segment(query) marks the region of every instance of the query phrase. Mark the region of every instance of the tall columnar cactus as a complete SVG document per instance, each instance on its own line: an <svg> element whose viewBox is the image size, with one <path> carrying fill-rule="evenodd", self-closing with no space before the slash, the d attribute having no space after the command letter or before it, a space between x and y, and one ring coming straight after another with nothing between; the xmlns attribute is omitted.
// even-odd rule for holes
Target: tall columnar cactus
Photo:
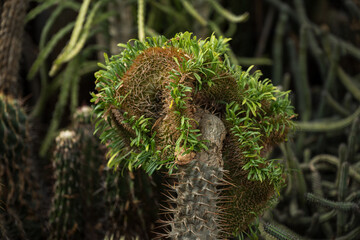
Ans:
<svg viewBox="0 0 360 240"><path fill-rule="evenodd" d="M18 96L21 91L20 84L18 84L19 65L20 61L23 40L24 26L28 3L28 0L5 0L0 2L0 75L0 90L6 94L10 94L13 96Z"/></svg>
<svg viewBox="0 0 360 240"><path fill-rule="evenodd" d="M102 187L102 180L103 166L105 163L105 147L100 142L97 136L93 134L94 128L92 121L93 115L92 108L88 106L82 106L77 109L74 114L71 128L75 132L78 137L78 146L80 153L80 164L81 166L77 171L80 186L81 198L83 201L83 218L88 220L84 224L84 228L82 230L86 236L83 237L99 235L100 233L99 228L94 228L100 218L103 217L104 207L103 195L99 191Z"/></svg>
<svg viewBox="0 0 360 240"><path fill-rule="evenodd" d="M93 95L95 113L98 118L97 131L101 132L101 139L109 148L109 166L123 166L129 169L141 167L150 174L163 166L178 177L173 211L173 219L169 223L172 228L166 236L181 240L185 236L177 234L184 228L191 229L189 234L207 239L224 237L246 230L248 224L267 207L269 202L283 184L284 174L281 163L266 157L269 150L276 144L285 140L291 125L293 111L286 92L281 92L267 79L260 81L261 72L249 73L250 69L244 73L239 66L231 65L226 54L228 39L212 37L205 40L198 40L189 33L182 33L169 40L164 37L148 38L143 42L135 41L128 43L122 53L109 59L105 56L105 69L96 73L96 89L98 93ZM200 131L199 123L208 111L219 117L224 124L227 133L222 147L215 148L220 160L215 164L210 164L212 158L206 152L211 150L211 139L205 138L206 127ZM215 219L216 227L208 226L208 219ZM204 204L194 207L200 195ZM199 217L192 220L193 214ZM204 228L208 229L204 236ZM201 158L204 154L208 156Z"/></svg>
<svg viewBox="0 0 360 240"><path fill-rule="evenodd" d="M67 131L61 131L56 139L56 148L54 153L53 162L55 182L54 189L54 194L50 211L50 218L49 222L50 234L49 239L81 239L83 223L82 212L82 202L80 193L80 176L79 172L80 168L80 158L79 139L75 132L66 130Z"/></svg>
<svg viewBox="0 0 360 240"><path fill-rule="evenodd" d="M73 124L72 128L77 134L79 138L79 147L81 150L81 169L79 169L79 174L81 174L82 187L83 191L83 197L87 202L86 204L88 208L96 204L94 193L101 187L101 167L105 158L104 152L100 143L97 137L93 135L94 129L92 122L91 123L93 115L92 108L88 106L82 106L75 111L73 118Z"/></svg>
<svg viewBox="0 0 360 240"><path fill-rule="evenodd" d="M0 229L0 237L6 239L6 236L12 239L27 239L26 229L30 226L26 219L36 219L34 213L38 198L35 192L35 188L34 181L30 167L30 143L28 118L20 103L11 97L4 95L0 92L0 182L2 191L0 193L0 222L2 226Z"/></svg>

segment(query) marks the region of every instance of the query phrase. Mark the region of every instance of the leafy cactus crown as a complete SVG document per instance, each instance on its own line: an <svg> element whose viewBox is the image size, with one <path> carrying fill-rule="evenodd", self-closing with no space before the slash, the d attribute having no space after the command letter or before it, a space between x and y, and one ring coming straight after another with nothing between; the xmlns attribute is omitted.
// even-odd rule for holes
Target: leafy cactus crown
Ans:
<svg viewBox="0 0 360 240"><path fill-rule="evenodd" d="M217 38L213 35L205 40L199 40L189 32L177 34L174 38L168 39L163 36L148 38L143 42L136 40L118 46L125 48L121 53L110 58L105 53L105 65L99 64L104 69L95 73L97 93L92 93L95 114L97 118L96 131L101 133L100 138L108 147L109 167L143 168L150 174L164 165L170 172L178 164L185 164L192 160L194 153L207 147L200 139L200 133L197 127L199 109L213 112L223 120L227 129L227 143L224 147L225 166L229 169L245 171L249 179L262 181L266 179L277 182L282 178L283 170L276 161L265 159L265 153L271 146L285 140L292 123L293 109L288 98L288 92L282 92L272 85L268 79L260 81L261 72L249 73L251 68L243 72L241 67L231 64L226 53L229 39L221 37Z"/></svg>

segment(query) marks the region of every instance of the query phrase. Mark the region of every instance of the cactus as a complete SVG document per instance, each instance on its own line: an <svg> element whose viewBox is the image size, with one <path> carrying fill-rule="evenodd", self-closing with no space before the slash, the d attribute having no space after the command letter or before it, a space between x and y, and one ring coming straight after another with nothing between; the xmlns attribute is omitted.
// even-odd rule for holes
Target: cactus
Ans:
<svg viewBox="0 0 360 240"><path fill-rule="evenodd" d="M94 129L93 125L91 121L92 117L92 109L88 106L82 106L77 109L74 114L72 128L76 133L79 138L79 148L81 152L81 168L79 172L81 175L82 187L83 191L83 198L87 200L86 205L88 207L94 206L97 201L93 195L101 186L101 170L104 158L104 152L100 143L97 137L93 135Z"/></svg>
<svg viewBox="0 0 360 240"><path fill-rule="evenodd" d="M34 178L30 163L30 147L29 124L27 116L19 101L0 93L0 153L0 183L4 186L1 186L0 199L0 220L2 224L0 234L5 238L16 239L26 239L31 228L34 227L27 219L33 218L35 223L38 219L35 215L39 199L35 191L36 187L34 183Z"/></svg>
<svg viewBox="0 0 360 240"><path fill-rule="evenodd" d="M100 231L100 227L94 229L94 225L99 224L99 219L104 216L104 201L99 191L102 189L102 183L103 166L105 158L105 152L97 136L93 136L94 128L92 121L93 116L92 109L88 106L82 106L77 109L74 114L71 129L75 132L78 137L78 146L80 157L80 169L77 170L76 174L78 174L81 195L81 199L83 202L83 213L82 218L86 219L83 231L85 239L90 238L86 236L98 236L102 234Z"/></svg>
<svg viewBox="0 0 360 240"><path fill-rule="evenodd" d="M127 221L127 211L134 206L129 206L130 204L132 205L132 201L125 202L130 195L129 190L129 183L133 183L128 174L121 176L121 171L114 172L109 168L106 173L105 188L106 214L107 214L106 219L107 218L105 225L106 225L106 237L112 236L116 239L119 239L122 235L126 233L131 234L137 234L135 233L129 233L129 231L124 231L129 227L131 227Z"/></svg>
<svg viewBox="0 0 360 240"><path fill-rule="evenodd" d="M80 193L80 176L79 172L80 168L80 161L79 138L74 131L65 130L67 131L61 131L56 139L56 148L54 153L53 162L55 182L54 189L54 195L52 200L52 204L49 215L49 222L50 234L49 239L80 239L83 225L82 210L82 201Z"/></svg>
<svg viewBox="0 0 360 240"><path fill-rule="evenodd" d="M174 217L169 223L172 227L168 236L176 238L179 231L174 230L180 221L185 228L188 220L180 220L182 214L190 209L197 212L196 207L187 204L198 202L192 192L205 187L207 182L211 182L210 191L206 191L204 206L208 205L214 199L217 210L199 210L213 212L212 217L206 216L203 222L208 218L214 219L216 227L210 226L191 226L189 234L201 235L204 228L214 229L201 237L225 237L246 230L248 224L269 205L268 203L280 189L284 180L284 172L279 161L266 159L266 155L274 145L285 140L288 132L291 127L292 109L286 93L282 93L267 80L259 81L261 73L249 74L250 69L244 73L239 66L232 66L226 54L228 39L211 37L205 40L198 40L189 33L182 33L169 40L164 37L148 38L143 42L137 41L122 46L126 48L121 54L110 59L105 55L106 69L96 73L98 94L93 94L94 109L98 119L96 131L100 131L102 142L108 142L109 152L109 166L122 167L131 169L140 167L150 174L163 166L180 177L176 190ZM199 130L198 123L207 111L213 111L225 124L227 135L224 142L224 148L216 150L223 153L222 163L209 168L209 161L202 165L196 156L207 151L206 140L201 137L205 133ZM227 171L229 180L223 178L223 171ZM224 183L229 186L223 187L217 186ZM200 181L195 175L206 179ZM236 221L232 220L234 216L239 216ZM202 229L198 233L193 229Z"/></svg>
<svg viewBox="0 0 360 240"><path fill-rule="evenodd" d="M84 106L77 109L73 117L73 122L72 129L76 132L79 137L79 144L81 164L81 169L78 173L81 177L81 184L82 198L84 201L84 213L85 219L89 219L86 223L84 231L86 235L92 236L96 233L99 237L103 233L101 228L95 229L92 227L99 223L104 225L105 236L110 237L112 236L116 239L120 239L125 236L129 237L142 236L146 236L146 216L142 215L139 205L143 202L142 196L148 202L151 197L147 193L152 191L149 185L150 181L149 177L139 173L126 174L108 168L104 168L105 152L97 136L93 134L94 128L91 120L93 116L92 109L88 106ZM138 175L134 180L134 174ZM140 196L136 192L142 192ZM104 191L104 194L98 194Z"/></svg>
<svg viewBox="0 0 360 240"><path fill-rule="evenodd" d="M220 235L222 230L220 226L221 222L221 210L218 206L221 192L217 189L226 184L223 179L224 171L222 167L223 164L221 156L222 143L225 136L225 126L219 118L210 114L205 114L199 123L203 139L208 140L207 146L207 150L198 153L192 161L186 165L180 165L176 174L174 173L176 184L171 187L176 194L169 196L170 204L169 213L173 214L173 219L164 223L171 226L171 231L166 235L172 239L191 239L196 237L196 239L217 239ZM177 207L172 209L172 205Z"/></svg>
<svg viewBox="0 0 360 240"><path fill-rule="evenodd" d="M115 171L109 168L105 168L104 174L106 178L105 181L105 192L104 196L105 204L105 220L104 224L105 228L105 236L109 238L114 237L114 239L121 239L125 237L127 239L133 239L137 238L142 239L151 239L149 233L156 219L157 214L155 190L154 180L142 171L127 172Z"/></svg>
<svg viewBox="0 0 360 240"><path fill-rule="evenodd" d="M264 231L271 236L279 240L302 240L303 238L299 236L295 233L283 226L275 225L267 223L263 225Z"/></svg>
<svg viewBox="0 0 360 240"><path fill-rule="evenodd" d="M49 228L51 234L49 239L66 239L102 237L104 233L108 238L112 236L116 239L123 237L147 236L149 222L153 222L153 219L147 220L148 216L143 216L140 204L152 198L151 182L149 178L140 174L134 179L133 173L123 175L120 171L115 172L103 167L105 154L97 136L93 134L94 129L91 120L93 114L91 108L85 105L76 110L70 130L60 132L56 140L56 148L54 154L54 163L55 175L54 194L50 214Z"/></svg>

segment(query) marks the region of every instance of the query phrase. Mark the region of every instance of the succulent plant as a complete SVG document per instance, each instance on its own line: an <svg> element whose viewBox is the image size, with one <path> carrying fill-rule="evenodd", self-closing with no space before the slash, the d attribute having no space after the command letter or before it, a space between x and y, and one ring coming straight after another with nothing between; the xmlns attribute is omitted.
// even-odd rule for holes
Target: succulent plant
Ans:
<svg viewBox="0 0 360 240"><path fill-rule="evenodd" d="M164 37L148 38L143 42L137 40L121 46L125 48L120 55L109 58L105 55L104 69L95 74L97 94L93 93L94 111L97 117L96 130L101 132L100 138L109 148L109 166L122 167L130 169L141 167L150 174L162 167L166 167L169 173L177 174L180 189L185 175L191 189L177 190L174 213L186 212L193 206L178 204L184 191L189 191L185 196L194 197L186 202L192 205L196 200L191 191L204 188L203 182L194 176L204 176L205 180L211 184L216 196L214 202L217 208L213 213L219 220L216 230L204 237L218 237L227 236L245 230L252 220L267 207L269 202L280 189L284 181L284 173L282 165L277 160L267 159L266 155L274 145L286 140L286 136L292 126L291 119L294 115L287 92L282 92L272 85L268 79L260 80L261 73L257 71L253 74L248 71L242 71L240 66L232 66L226 54L229 39L217 38L213 35L209 39L198 40L188 32L180 33L170 40ZM221 161L214 166L218 169L205 167L197 160L200 153L210 150L207 145L208 139L201 137L205 133L199 129L199 121L209 111L221 118L227 133L223 148L216 149L222 153ZM168 236L178 239L170 231ZM176 213L172 224L173 229L176 221ZM207 195L209 201L214 195ZM194 173L195 169L199 169L200 173ZM189 229L199 229L197 225Z"/></svg>
<svg viewBox="0 0 360 240"><path fill-rule="evenodd" d="M82 214L82 202L80 184L80 159L79 138L74 131L65 130L60 132L56 139L56 148L54 153L53 162L55 182L54 187L54 194L49 215L50 215L49 223L50 233L49 239L80 239L82 234L83 221Z"/></svg>
<svg viewBox="0 0 360 240"><path fill-rule="evenodd" d="M74 114L73 119L73 124L72 128L77 134L79 138L79 148L81 152L80 156L81 158L81 168L78 173L81 174L82 187L83 193L83 198L87 201L86 205L90 207L97 202L94 198L94 194L101 186L101 169L104 162L105 157L104 152L97 136L94 136L94 127L91 120L93 116L92 108L88 106L82 106L77 109Z"/></svg>
<svg viewBox="0 0 360 240"><path fill-rule="evenodd" d="M28 231L32 224L26 219L31 219L36 223L37 217L35 213L39 203L39 199L35 191L36 190L30 162L31 149L30 145L29 126L28 118L19 101L9 96L0 93L0 160L0 182L1 186L0 197L0 220L1 224L0 233L1 238L18 239L26 239L28 236Z"/></svg>
<svg viewBox="0 0 360 240"><path fill-rule="evenodd" d="M74 112L71 129L75 132L78 137L78 143L80 163L80 169L77 170L79 180L81 196L81 200L83 203L83 218L86 219L83 230L85 237L92 236L101 235L100 227L94 228L100 221L99 221L104 215L104 200L101 191L103 183L102 175L105 162L105 151L104 147L100 142L97 136L93 134L94 128L92 121L93 115L92 108L88 106L81 106Z"/></svg>
<svg viewBox="0 0 360 240"><path fill-rule="evenodd" d="M124 172L126 171L114 170L107 167L104 169L105 181L104 183L105 187L104 197L105 203L105 214L104 218L105 236L109 238L112 237L115 239L133 239L137 238L142 239L151 239L149 234L151 231L157 218L156 195L156 186L155 182L152 178L142 171Z"/></svg>

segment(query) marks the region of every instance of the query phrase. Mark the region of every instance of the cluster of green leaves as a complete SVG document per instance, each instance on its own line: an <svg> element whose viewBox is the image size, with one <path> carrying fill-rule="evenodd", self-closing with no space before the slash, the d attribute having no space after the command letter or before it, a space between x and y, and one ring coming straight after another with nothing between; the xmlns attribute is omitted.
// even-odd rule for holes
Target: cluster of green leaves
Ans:
<svg viewBox="0 0 360 240"><path fill-rule="evenodd" d="M179 81L183 74L193 73L198 82L197 90L200 90L205 81L210 86L211 80L219 71L219 69L226 69L220 58L227 51L227 43L230 39L217 38L213 35L209 39L203 40L198 40L188 32L178 34L173 38L169 40L163 36L155 37L149 37L143 42L136 40L129 41L127 44L118 44L125 49L119 55L115 55L110 58L105 54L105 64L99 64L99 66L105 69L99 71L94 75L97 79L96 87L98 94L92 93L93 97L91 101L95 103L94 111L97 117L96 130L102 132L100 136L103 143L107 143L109 148L108 156L110 157L109 166L114 167L118 167L123 162L128 169L142 167L150 174L157 169L164 165L171 170L174 168L174 157L168 156L164 158L164 152L171 150L172 146L167 146L161 150L156 150L154 143L155 135L148 136L151 126L146 125L152 120L143 118L137 120L131 117L128 118L127 113L123 114L124 124L129 124L136 134L135 138L130 137L131 143L131 147L136 147L136 150L132 150L126 149L124 141L117 132L113 130L114 124L108 116L108 112L111 107L121 109L122 100L127 96L115 96L116 90L120 88L123 83L121 78L137 56L143 51L148 48L155 47L172 47L180 49L191 56L190 60L179 63L176 58L180 71L173 70L170 74L174 81L168 87L173 99L173 110L175 114L179 116L181 125L177 127L180 132L180 137L176 140L176 145L172 152L177 151L186 154L192 151L198 151L206 147L204 143L199 140L199 130L193 128L190 122L194 120L185 116L183 112L187 100L186 93L194 90L190 87L186 86Z"/></svg>
<svg viewBox="0 0 360 240"><path fill-rule="evenodd" d="M176 48L181 49L193 57L185 61L182 61L181 65L177 62L182 73L192 73L198 82L196 91L201 90L203 85L206 84L210 87L213 85L214 76L218 77L218 72L226 72L230 64L229 60L226 54L225 54L229 49L227 42L231 39L220 37L216 38L214 34L207 39L203 40L197 40L196 36L192 36L192 34L188 32L184 32L186 33L176 35L171 41L171 46ZM227 61L222 61L222 56Z"/></svg>
<svg viewBox="0 0 360 240"><path fill-rule="evenodd" d="M263 148L261 139L262 135L260 131L261 125L257 120L246 115L246 111L241 109L240 104L233 102L226 105L226 120L230 122L232 126L230 130L232 134L238 139L238 145L241 150L242 156L246 163L242 166L243 170L249 171L248 175L248 179L262 181L267 179L277 187L283 180L282 176L283 172L282 164L275 159L269 159L261 156L261 151Z"/></svg>
<svg viewBox="0 0 360 240"><path fill-rule="evenodd" d="M188 117L184 113L187 107L186 101L192 99L186 95L186 92L192 92L193 90L192 88L181 83L180 81L182 74L174 69L170 74L174 81L175 82L171 82L168 88L173 99L171 103L170 107L174 112L180 119L180 126L176 128L180 131L180 135L176 142L175 148L175 152L184 154L188 154L193 151L199 151L202 149L206 149L206 145L201 141L198 140L201 135L199 129L194 129L190 122L195 120Z"/></svg>
<svg viewBox="0 0 360 240"><path fill-rule="evenodd" d="M284 134L285 129L292 126L289 116L293 115L293 109L288 98L288 92L281 92L276 87L271 84L269 78L259 82L261 72L257 71L253 74L248 74L252 67L245 71L241 71L241 68L235 68L234 74L239 92L241 96L241 102L233 102L226 104L226 119L232 126L230 130L233 135L237 137L239 147L243 155L245 162L243 169L249 171L248 179L263 181L267 179L276 186L280 187L283 180L283 168L277 159L269 159L261 156L261 150L265 147L264 139L268 138L275 132L280 132L280 136ZM270 104L269 109L264 109L264 103Z"/></svg>
<svg viewBox="0 0 360 240"><path fill-rule="evenodd" d="M131 126L135 133L135 137L130 137L130 146L132 149L123 148L122 146L111 145L110 147L117 150L117 154L112 155L108 163L109 167L118 166L123 159L127 159L127 166L130 171L133 168L143 167L150 174L154 172L159 166L158 160L165 149L159 150L156 149L155 139L156 131L151 135L149 135L151 131L151 118L146 118L143 116L137 119L133 116L129 116L127 112L123 114L124 119L123 123ZM109 144L117 144L124 140L119 138L119 141L115 141ZM103 139L107 139L107 137L99 136ZM122 158L117 158L118 153ZM106 131L107 135L110 131ZM173 159L166 159L169 161Z"/></svg>

